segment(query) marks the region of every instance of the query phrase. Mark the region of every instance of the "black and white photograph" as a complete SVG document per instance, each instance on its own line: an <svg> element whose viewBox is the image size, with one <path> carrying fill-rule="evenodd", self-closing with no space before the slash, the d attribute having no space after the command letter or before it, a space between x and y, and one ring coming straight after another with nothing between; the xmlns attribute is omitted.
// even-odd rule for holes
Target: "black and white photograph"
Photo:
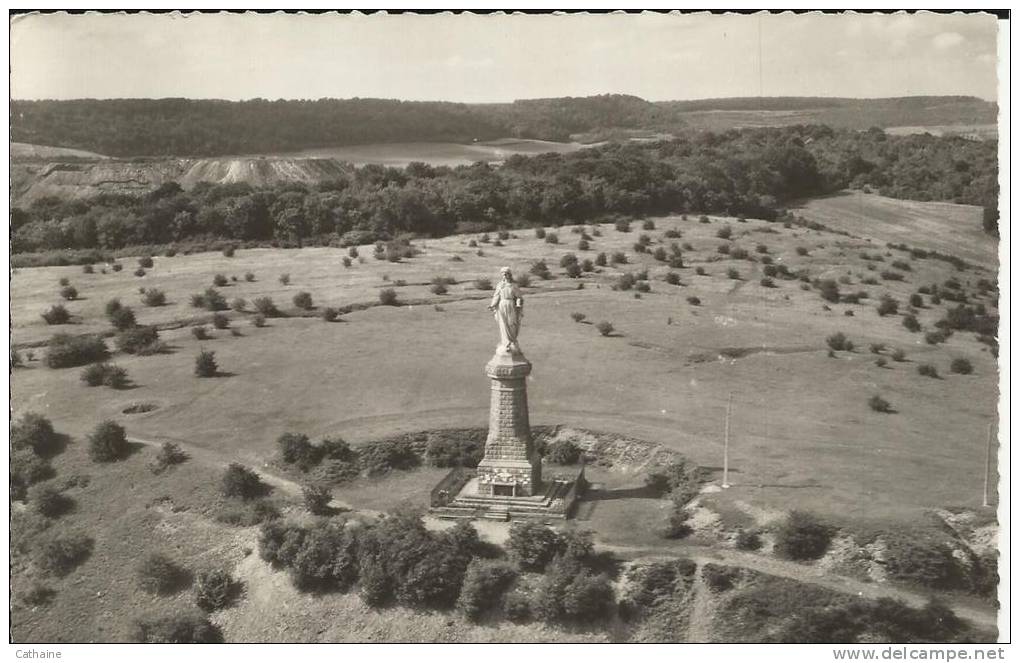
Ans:
<svg viewBox="0 0 1020 663"><path fill-rule="evenodd" d="M221 648L116 648L121 643L248 645L230 656L257 656L258 644L335 645L294 651L332 661L381 655L344 644L488 644L491 648L427 647L395 653L439 659L654 655L664 661L712 660L739 643L742 658L777 660L1007 660L1009 640L1009 10L470 10L9 10L9 658L127 661L146 655L222 660ZM500 648L507 644L628 644L628 649Z"/></svg>

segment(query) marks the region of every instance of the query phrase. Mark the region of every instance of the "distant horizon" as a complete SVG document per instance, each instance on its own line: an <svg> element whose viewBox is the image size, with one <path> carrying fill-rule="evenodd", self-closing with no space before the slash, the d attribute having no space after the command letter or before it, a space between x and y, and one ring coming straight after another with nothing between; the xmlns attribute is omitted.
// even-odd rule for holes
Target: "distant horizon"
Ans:
<svg viewBox="0 0 1020 663"><path fill-rule="evenodd" d="M260 97L233 99L218 97L193 97L181 96L147 97L138 96L112 97L40 98L11 98L11 102L51 102L142 100L157 101L182 99L188 101L217 101L231 103L242 103L256 101L274 102L278 101L369 100L394 101L417 103L446 103L470 105L493 105L510 104L523 101L535 101L553 99L579 99L609 96L620 96L633 97L652 103L719 101L739 99L807 99L869 101L930 98L951 98L974 99L988 103L997 104L997 99L987 99L977 95L960 93L896 95L871 97L859 96L807 94L799 95L739 95L716 97L697 97L687 98L649 99L634 94L619 92L605 92L586 95L565 95L550 97L535 97L517 98L506 101L463 101L452 99L417 99L398 97L376 97L364 96L342 97L332 96L311 98L307 97L272 98Z"/></svg>
<svg viewBox="0 0 1020 663"><path fill-rule="evenodd" d="M21 100L184 98L202 100L361 98L489 104L514 100L592 96L600 90L613 90L654 102L734 98L814 97L868 99L960 95L991 101L998 98L998 22L988 13L893 12L711 14L645 12L630 14L428 14L149 13L24 14L10 18L10 97Z"/></svg>

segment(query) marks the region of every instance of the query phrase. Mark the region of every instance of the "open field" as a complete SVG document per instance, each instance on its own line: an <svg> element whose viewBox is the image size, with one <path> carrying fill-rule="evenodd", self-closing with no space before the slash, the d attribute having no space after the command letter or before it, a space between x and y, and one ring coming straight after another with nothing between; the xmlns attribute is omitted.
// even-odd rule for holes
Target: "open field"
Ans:
<svg viewBox="0 0 1020 663"><path fill-rule="evenodd" d="M372 259L370 247L360 249L366 262L344 269L341 249L241 250L233 259L214 254L154 258L157 266L140 279L129 272L85 275L78 266L17 270L11 283L15 343L39 343L56 331L104 331L103 304L115 295L134 307L141 323L167 323L208 314L189 307L188 296L209 286L214 273L239 276L251 269L258 280L221 288L228 300L268 295L285 308L296 291L309 291L319 307L376 302L380 288L395 287L401 300L428 303L354 311L335 324L312 318L273 319L261 330L248 324L249 314L230 313L242 336L212 330L213 340L197 341L186 327L162 332L171 353L149 357L115 356L137 385L126 392L84 388L75 369L51 370L34 361L13 376L13 410L42 412L72 434L81 435L103 417L118 417L133 435L183 439L230 459L259 465L272 455L276 437L284 431L341 435L355 442L437 427L484 425L489 395L481 369L494 344L493 322L484 308L489 292L473 288L474 278L494 278L503 263L524 271L531 260L545 258L557 277L528 287L523 346L534 365L529 397L533 424L565 424L626 434L680 450L704 466L720 464L723 413L728 392L734 392L733 496L779 510L796 506L839 515L872 514L907 517L930 506L980 504L986 425L995 418L996 360L967 332L934 347L902 327L898 316L878 317L874 303L886 291L902 301L919 286L958 274L951 265L937 260L913 260L905 281L859 286L866 272L860 251L884 253L883 244L764 222L714 219L708 225L671 216L646 233L658 242L667 228L680 228L694 249L686 252L681 287L663 282L667 267L630 247L642 230L620 233L605 225L587 253L574 250L578 235L559 228L560 244L548 244L521 230L502 247L483 244L483 257L462 236L418 242L424 254L397 264ZM776 289L759 285L763 265L718 255L716 232L725 222L734 228L734 244L753 251L762 242L776 261L826 279L850 274L848 290L869 290L868 303L826 306L815 291L800 290L798 281L776 280ZM557 261L569 250L592 259L597 251L625 251L633 264L607 268L576 281L563 277ZM57 299L57 278L67 276L85 299L66 304L82 324L48 328L37 315ZM652 289L640 299L610 287L618 273L649 268ZM199 347L214 350L226 377L199 381L191 373ZM866 348L874 341L905 349L909 361L878 368ZM138 286L164 288L172 304L154 309L137 304ZM858 350L827 358L825 337L843 330ZM600 337L592 325L571 322L571 311L614 323L619 335ZM450 275L459 280L444 297L429 294L427 283L435 275ZM897 414L879 415L869 410L865 401L877 392L892 402ZM947 365L955 357L968 357L976 367L973 375L951 375ZM942 315L943 307L926 305L917 315L927 329ZM945 379L926 379L915 372L919 362L933 362ZM135 401L160 405L150 413L126 416L120 412ZM958 275L964 284L995 275L988 269ZM953 223L959 209L948 205L944 223ZM739 269L742 280L725 278L730 266ZM292 276L288 287L276 280L285 271ZM796 255L795 246L809 247L808 256ZM701 307L685 301L699 296Z"/></svg>
<svg viewBox="0 0 1020 663"><path fill-rule="evenodd" d="M982 211L981 207L937 202L924 202L894 199L857 191L849 191L831 196L811 200L793 211L833 229L875 239L883 243L905 244L909 246L956 256L974 264L992 267L997 264L998 241L982 229Z"/></svg>

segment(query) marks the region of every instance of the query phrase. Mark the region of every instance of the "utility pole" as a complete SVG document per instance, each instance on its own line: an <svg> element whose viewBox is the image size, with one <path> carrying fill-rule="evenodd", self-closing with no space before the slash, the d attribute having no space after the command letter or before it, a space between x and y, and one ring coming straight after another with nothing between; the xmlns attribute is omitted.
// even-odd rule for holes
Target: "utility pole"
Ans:
<svg viewBox="0 0 1020 663"><path fill-rule="evenodd" d="M986 457L984 479L983 502L984 507L990 506L990 501L989 497L990 489L990 480L992 461L993 438L992 433L993 427L993 423L989 423L987 429L987 440Z"/></svg>
<svg viewBox="0 0 1020 663"><path fill-rule="evenodd" d="M729 452L730 424L732 404L732 392L730 392L728 398L726 413L724 433L724 447L723 470L723 477L721 487L725 489L731 487L728 481L729 463Z"/></svg>

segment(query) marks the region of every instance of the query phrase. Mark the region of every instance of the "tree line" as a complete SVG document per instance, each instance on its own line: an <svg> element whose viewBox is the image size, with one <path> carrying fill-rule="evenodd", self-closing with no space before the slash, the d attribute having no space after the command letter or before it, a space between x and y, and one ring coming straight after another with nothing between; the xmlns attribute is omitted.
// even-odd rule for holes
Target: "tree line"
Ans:
<svg viewBox="0 0 1020 663"><path fill-rule="evenodd" d="M859 132L834 130L823 125L688 133L674 139L644 143L612 143L567 154L516 155L497 166L480 163L452 168L413 163L402 169L372 165L348 169L341 177L311 185L292 181L259 188L246 183L200 183L187 191L172 181L143 196L103 194L88 200L39 199L26 208L13 208L11 222L13 253L76 249L114 249L209 239L297 246L306 243L362 244L409 234L424 236L606 220L617 215L634 216L694 212L774 219L790 202L851 187L868 187L883 195L920 200L944 200L995 208L998 193L996 143L924 135L893 137L879 131Z"/></svg>

